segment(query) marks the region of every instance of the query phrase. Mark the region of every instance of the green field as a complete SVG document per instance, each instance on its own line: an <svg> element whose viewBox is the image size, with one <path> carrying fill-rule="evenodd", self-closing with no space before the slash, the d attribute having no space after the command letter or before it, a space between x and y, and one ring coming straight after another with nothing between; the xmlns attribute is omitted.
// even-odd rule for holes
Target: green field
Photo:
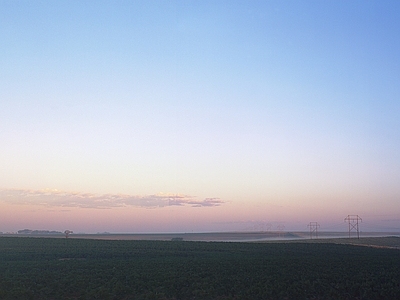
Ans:
<svg viewBox="0 0 400 300"><path fill-rule="evenodd" d="M107 240L12 237L0 237L0 299L266 299L400 299L400 249L368 247L335 243L331 241L299 241L287 243L246 243L167 241ZM393 237L379 245L378 239L374 239L374 246L390 246L384 243L399 244L400 238ZM371 246L371 240L364 244Z"/></svg>

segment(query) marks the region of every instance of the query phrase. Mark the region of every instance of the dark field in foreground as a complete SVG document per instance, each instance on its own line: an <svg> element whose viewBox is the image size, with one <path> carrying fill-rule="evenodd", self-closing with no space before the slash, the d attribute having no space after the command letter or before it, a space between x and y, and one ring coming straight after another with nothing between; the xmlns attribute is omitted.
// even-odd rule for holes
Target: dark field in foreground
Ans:
<svg viewBox="0 0 400 300"><path fill-rule="evenodd" d="M114 240L68 239L14 237L1 237L0 242L0 299L400 299L400 251L396 249L369 247L333 243L325 240L301 241L286 243L250 243ZM385 247L388 243L399 244L400 237L386 238ZM364 244L372 245L370 240ZM376 238L374 244L380 244Z"/></svg>

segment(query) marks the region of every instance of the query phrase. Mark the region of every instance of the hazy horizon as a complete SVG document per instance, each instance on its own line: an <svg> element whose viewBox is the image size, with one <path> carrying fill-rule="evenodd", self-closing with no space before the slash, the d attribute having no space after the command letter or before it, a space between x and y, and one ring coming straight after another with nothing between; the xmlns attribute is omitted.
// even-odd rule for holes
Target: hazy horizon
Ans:
<svg viewBox="0 0 400 300"><path fill-rule="evenodd" d="M319 222L321 231L346 231L344 219L350 214L362 217L361 231L400 232L400 11L400 2L396 1L153 1L20 1L0 1L0 3L0 118L0 232L13 232L26 228L95 233L243 231L282 227L286 231L307 231L308 222Z"/></svg>

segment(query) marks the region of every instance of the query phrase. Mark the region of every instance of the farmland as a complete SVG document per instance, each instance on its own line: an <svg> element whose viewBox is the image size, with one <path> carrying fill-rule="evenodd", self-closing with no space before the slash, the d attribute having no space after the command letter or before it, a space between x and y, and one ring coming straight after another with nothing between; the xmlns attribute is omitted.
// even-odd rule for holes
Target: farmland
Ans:
<svg viewBox="0 0 400 300"><path fill-rule="evenodd" d="M399 237L377 239L370 238L359 243L370 247L337 243L333 240L326 240L262 243L126 240L64 239L56 238L0 237L0 299L286 299L400 299L400 250L394 249L399 243Z"/></svg>

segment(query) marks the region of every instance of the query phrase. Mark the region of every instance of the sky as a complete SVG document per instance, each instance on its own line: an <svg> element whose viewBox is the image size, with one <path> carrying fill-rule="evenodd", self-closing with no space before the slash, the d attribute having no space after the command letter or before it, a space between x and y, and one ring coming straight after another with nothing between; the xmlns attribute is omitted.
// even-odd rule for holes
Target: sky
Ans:
<svg viewBox="0 0 400 300"><path fill-rule="evenodd" d="M92 233L102 232L125 233L279 230L306 231L309 222L319 222L321 231L348 231L344 220L349 214L362 217L361 231L400 231L400 2L394 0L382 1L124 1L41 1L1 0L0 9L0 232L15 232L24 228Z"/></svg>

